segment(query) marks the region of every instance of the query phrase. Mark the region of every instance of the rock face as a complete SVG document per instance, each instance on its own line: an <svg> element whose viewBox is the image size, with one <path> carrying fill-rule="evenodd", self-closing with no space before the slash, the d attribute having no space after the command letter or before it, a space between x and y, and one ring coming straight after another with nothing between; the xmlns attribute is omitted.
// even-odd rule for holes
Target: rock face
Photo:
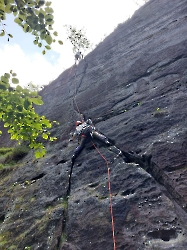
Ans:
<svg viewBox="0 0 187 250"><path fill-rule="evenodd" d="M80 62L78 66L74 66L64 72L51 84L41 92L45 104L37 110L49 119L59 121L61 125L52 129L52 134L58 137L56 143L46 145L48 152L45 158L33 162L31 153L15 169L9 168L1 171L0 233L0 249L25 249L76 250L115 249L113 245L112 229L110 207L110 195L108 191L108 182L111 186L116 246L117 250L136 250L155 249L182 250L187 249L187 181L187 121L186 116L187 97L187 6L185 0L155 0L149 2L136 12L130 20L122 24L93 51ZM95 143L101 154L100 155L91 142L76 160L71 173L71 157L78 142L69 142L69 133L75 129L74 122L80 118L79 111L87 117L91 117L97 129L105 134L112 142L113 146L109 147ZM123 152L120 157L115 146ZM101 155L109 162L108 167Z"/></svg>

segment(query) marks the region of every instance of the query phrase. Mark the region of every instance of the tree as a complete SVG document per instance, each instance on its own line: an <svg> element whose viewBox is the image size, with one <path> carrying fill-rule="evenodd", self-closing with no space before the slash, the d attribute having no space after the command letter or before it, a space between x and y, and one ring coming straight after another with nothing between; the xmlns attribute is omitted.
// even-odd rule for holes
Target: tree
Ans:
<svg viewBox="0 0 187 250"><path fill-rule="evenodd" d="M18 84L19 80L16 78L16 74L11 71L0 77L0 119L4 124L10 134L12 140L17 140L19 144L24 141L29 141L29 147L34 149L36 158L44 156L46 151L41 139L53 141L57 138L50 137L50 132L48 131L52 126L52 122L45 118L45 116L39 116L35 111L33 105L42 105L43 103L42 99L34 89L30 90L25 88L25 89L18 85L12 88L12 84ZM5 21L7 14L12 13L15 17L15 22L22 27L24 32L31 32L35 37L34 43L40 47L44 46L42 42L46 43L45 48L42 53L46 53L45 49L51 49L49 45L56 40L52 37L58 35L56 31L53 32L53 28L52 26L54 22L53 17L53 10L50 6L52 2L48 2L39 0L0 0L0 23L2 28L0 31L0 36L8 35L8 39L14 37L10 34L7 34ZM63 44L61 40L59 44ZM0 134L2 134L1 130Z"/></svg>
<svg viewBox="0 0 187 250"><path fill-rule="evenodd" d="M82 50L86 51L90 46L90 42L86 37L85 33L83 29L78 30L76 27L72 27L71 25L65 25L67 31L68 39L71 43L73 46L73 52L75 53L80 50Z"/></svg>
<svg viewBox="0 0 187 250"><path fill-rule="evenodd" d="M10 82L17 84L19 79L15 78L16 74L11 71L9 73L5 73L0 79L0 120L4 122L4 127L8 128L8 132L10 135L12 140L17 140L19 144L24 141L29 141L29 147L35 150L35 154L36 158L44 157L46 150L43 144L40 139L48 140L53 141L57 138L54 137L50 137L50 132L46 130L51 128L53 122L50 121L43 116L39 116L35 111L33 105L42 105L43 103L41 96L39 96L37 92L33 91L32 92L28 89L25 89L18 85L15 87L10 87ZM0 134L2 134L1 130Z"/></svg>
<svg viewBox="0 0 187 250"><path fill-rule="evenodd" d="M44 55L46 52L46 48L47 50L51 49L50 45L56 41L55 37L59 36L57 32L53 30L53 24L54 22L53 9L50 7L52 2L43 0L0 0L0 23L2 28L0 31L0 36L8 35L8 40L13 37L12 34L8 34L6 31L6 22L5 22L7 14L13 14L15 17L14 22L21 26L24 32L30 32L35 38L33 42L39 47L43 47L44 48L42 52ZM62 40L58 40L59 44L63 44Z"/></svg>

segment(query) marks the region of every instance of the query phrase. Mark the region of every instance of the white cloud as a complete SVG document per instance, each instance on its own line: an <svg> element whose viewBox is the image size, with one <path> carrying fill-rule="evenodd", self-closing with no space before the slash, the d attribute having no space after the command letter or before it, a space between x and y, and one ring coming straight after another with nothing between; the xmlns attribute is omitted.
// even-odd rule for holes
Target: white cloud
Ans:
<svg viewBox="0 0 187 250"><path fill-rule="evenodd" d="M0 58L3 58L3 63L1 63L0 71L0 75L1 75L12 70L17 74L18 79L19 77L20 85L25 86L31 81L35 84L40 86L48 83L52 80L56 78L61 72L59 66L53 65L48 61L47 61L43 55L38 53L34 53L33 55L26 55L23 50L22 50L18 44L10 45L7 45L9 44L3 46L0 50Z"/></svg>

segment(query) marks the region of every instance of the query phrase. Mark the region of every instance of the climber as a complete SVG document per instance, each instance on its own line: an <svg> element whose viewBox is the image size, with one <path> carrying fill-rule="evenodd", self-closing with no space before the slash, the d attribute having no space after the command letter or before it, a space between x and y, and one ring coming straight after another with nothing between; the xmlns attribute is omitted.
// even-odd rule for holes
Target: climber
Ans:
<svg viewBox="0 0 187 250"><path fill-rule="evenodd" d="M82 58L83 60L83 55L78 49L78 51L75 55L75 64L79 63L77 62L80 61Z"/></svg>
<svg viewBox="0 0 187 250"><path fill-rule="evenodd" d="M71 141L75 139L78 136L79 139L81 136L81 141L79 146L76 148L72 157L72 165L73 165L75 160L84 148L86 144L92 140L92 138L96 139L104 143L105 145L110 146L111 144L105 136L96 131L96 129L93 124L91 120L91 119L84 121L84 119L81 120L83 121L77 121L76 124L76 129L72 136L72 138L68 141Z"/></svg>

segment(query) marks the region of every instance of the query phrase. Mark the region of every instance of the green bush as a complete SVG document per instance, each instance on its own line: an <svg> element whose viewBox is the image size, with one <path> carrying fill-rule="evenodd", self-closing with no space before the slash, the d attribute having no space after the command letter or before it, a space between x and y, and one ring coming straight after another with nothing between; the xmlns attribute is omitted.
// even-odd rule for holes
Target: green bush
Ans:
<svg viewBox="0 0 187 250"><path fill-rule="evenodd" d="M12 151L13 149L14 148L9 148L4 147L0 148L0 155L4 155Z"/></svg>
<svg viewBox="0 0 187 250"><path fill-rule="evenodd" d="M23 158L29 151L29 148L27 146L21 145L19 146L17 146L13 148L0 148L0 167L1 169L4 164L13 164L17 162Z"/></svg>
<svg viewBox="0 0 187 250"><path fill-rule="evenodd" d="M29 150L30 150L27 146L21 145L19 146L18 146L14 148L13 147L12 156L12 160L17 161L21 159L28 154Z"/></svg>

